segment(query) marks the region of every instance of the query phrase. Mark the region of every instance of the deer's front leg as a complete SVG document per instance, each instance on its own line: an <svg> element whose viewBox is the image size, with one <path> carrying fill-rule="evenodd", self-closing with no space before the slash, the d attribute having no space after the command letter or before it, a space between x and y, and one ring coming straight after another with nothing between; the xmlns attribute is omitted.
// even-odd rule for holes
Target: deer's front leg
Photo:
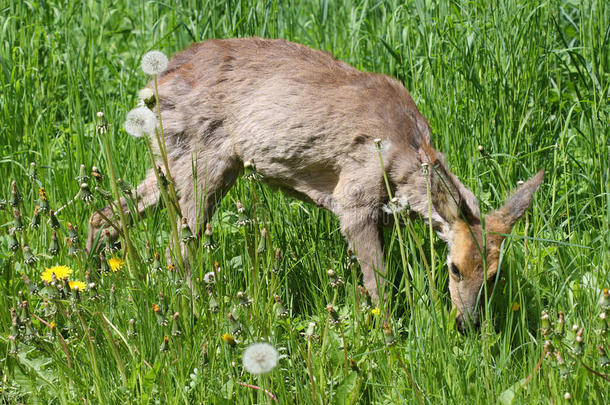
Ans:
<svg viewBox="0 0 610 405"><path fill-rule="evenodd" d="M376 213L369 208L350 208L342 212L340 216L341 227L343 232L357 256L362 270L364 285L374 302L377 303L379 298L379 290L383 291L383 286L385 282L385 267L383 259L382 236L381 230L378 224Z"/></svg>

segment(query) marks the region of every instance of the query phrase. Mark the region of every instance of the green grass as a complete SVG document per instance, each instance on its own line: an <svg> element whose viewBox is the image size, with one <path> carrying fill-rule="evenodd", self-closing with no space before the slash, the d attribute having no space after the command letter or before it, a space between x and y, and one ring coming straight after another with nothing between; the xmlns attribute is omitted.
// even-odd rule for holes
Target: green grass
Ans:
<svg viewBox="0 0 610 405"><path fill-rule="evenodd" d="M0 1L0 199L10 200L10 182L15 180L24 198L21 209L27 229L17 235L40 259L26 266L22 250L10 252L8 231L13 225L12 208L0 211L0 403L260 403L271 401L260 391L237 384L262 385L285 403L496 403L560 403L568 391L576 403L608 403L610 395L609 375L597 346L610 353L608 332L601 332L599 290L610 286L610 7L606 1L493 2L341 1L284 1L134 2ZM79 165L98 166L106 174L109 166L95 130L95 113L103 110L110 124L109 138L118 175L137 185L150 165L143 141L129 137L121 127L126 113L137 103L136 93L148 80L138 66L144 52L157 48L170 55L197 40L253 35L284 38L327 51L358 68L393 75L404 83L433 129L435 147L445 153L455 174L477 195L485 212L499 205L517 183L544 167L547 175L528 214L505 243L501 274L481 331L462 337L455 329L447 288L446 248L435 236L433 253L424 223L412 223L415 233L403 232L412 284L413 308L407 305L404 271L395 230L386 232L391 290L389 327L397 342L388 348L381 319L358 305L358 269L349 267L347 245L332 214L274 192L260 184L240 180L224 200L212 221L217 249L194 248L194 276L200 278L220 263L219 280L212 288L219 310L211 312L207 285L198 281L191 290L180 278L181 272L155 271L143 263L134 272L145 277L130 279L127 270L100 275L97 263L83 253L69 258L64 240L67 221L77 225L83 240L92 208L78 200L61 212L60 254L53 259L46 253L50 240L50 227L27 228L40 187L27 177L30 162L37 163L39 183L46 188L52 209L63 205L77 194ZM146 256L146 242L163 257L170 233L164 209L157 211L129 231L137 251ZM61 297L56 290L43 289L40 272L57 263L74 268L73 279L96 281L97 290ZM244 348L263 339L275 345L282 355L277 369L261 377L250 376L240 365ZM560 366L553 355L537 364L544 350L539 313L545 308L554 323L560 310L566 314L566 337L551 334L551 340L566 362ZM426 260L435 259L440 302L435 308L418 242ZM243 328L233 349L220 336L234 331L226 313L233 312ZM236 228L236 200L243 201L253 222L245 228ZM340 326L329 325L326 307L331 302L343 318ZM584 327L582 354L577 354L572 323ZM346 280L343 287L332 289L327 272L331 267ZM290 315L278 318L273 295L278 294ZM262 227L267 229L267 249L257 252ZM160 325L152 304L158 304L168 325ZM249 306L239 305L238 290L253 300ZM13 328L10 308L15 308L20 324ZM169 336L169 351L160 351L164 334ZM311 321L316 325L313 337L304 336ZM54 333L37 318L57 324ZM29 276L34 293L20 276ZM480 144L490 156L478 154ZM349 369L350 358L360 371ZM171 335L175 324L182 335ZM130 318L137 335L130 334ZM27 312L19 303L28 300Z"/></svg>

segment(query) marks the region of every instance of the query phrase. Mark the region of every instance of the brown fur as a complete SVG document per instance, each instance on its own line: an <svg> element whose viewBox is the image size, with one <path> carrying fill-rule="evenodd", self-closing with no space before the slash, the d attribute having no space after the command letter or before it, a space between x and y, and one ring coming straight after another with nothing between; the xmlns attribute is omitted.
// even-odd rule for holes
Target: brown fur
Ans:
<svg viewBox="0 0 610 405"><path fill-rule="evenodd" d="M482 285L481 260L472 233L482 249L480 214L476 198L449 170L442 155L432 147L428 124L401 83L385 75L361 72L323 52L287 40L245 39L210 40L196 44L173 57L166 72L159 79L159 97L172 175L175 180L183 213L192 228L200 230L213 214L215 206L236 180L246 161L252 161L265 182L335 213L339 218L342 230L359 257L365 286L374 298L378 298L378 287L383 285L385 272L382 255L380 208L389 201L374 140L381 138L383 160L394 194L408 202L412 210L427 218L426 178L422 171L422 163L430 164L432 201L432 221L439 235L450 244L450 255L460 268L463 280L450 283L452 299L460 314L474 312L473 300ZM138 189L139 209L141 214L158 200L154 175L150 173ZM89 248L103 223L98 214L90 219ZM197 169L198 191L193 188L193 166ZM515 199L527 208L533 190L525 200ZM202 213L196 195L205 196ZM504 217L499 213L493 223L501 223Z"/></svg>

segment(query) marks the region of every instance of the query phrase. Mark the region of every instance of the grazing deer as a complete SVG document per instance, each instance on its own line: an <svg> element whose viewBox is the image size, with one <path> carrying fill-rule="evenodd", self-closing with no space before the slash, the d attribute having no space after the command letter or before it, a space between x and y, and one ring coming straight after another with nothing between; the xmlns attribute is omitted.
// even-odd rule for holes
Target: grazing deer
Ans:
<svg viewBox="0 0 610 405"><path fill-rule="evenodd" d="M483 283L495 278L502 239L527 209L534 193L543 179L543 170L519 187L503 207L486 216L486 242L483 238L478 201L448 168L443 155L433 148L430 137L430 127L401 83L386 75L362 72L326 53L287 40L245 39L210 40L196 44L174 56L158 79L159 100L170 166L183 215L192 229L202 229L202 224L210 220L217 204L231 187L247 162L254 162L257 172L267 184L331 211L339 218L341 229L359 258L365 287L376 301L385 276L380 210L389 199L374 139L381 139L380 151L392 194L409 205L410 209L432 223L439 237L449 244L450 292L453 304L457 309L457 325L462 330L466 319L476 323L476 302ZM159 192L153 172L137 188L138 210L141 215L159 201ZM88 243L89 250L105 221L95 213L90 220ZM422 171L423 163L429 164L429 181ZM192 167L196 169L198 191L194 188ZM431 194L430 213L427 198L428 180ZM204 196L203 204L197 204L196 195ZM120 203L127 210L125 200Z"/></svg>

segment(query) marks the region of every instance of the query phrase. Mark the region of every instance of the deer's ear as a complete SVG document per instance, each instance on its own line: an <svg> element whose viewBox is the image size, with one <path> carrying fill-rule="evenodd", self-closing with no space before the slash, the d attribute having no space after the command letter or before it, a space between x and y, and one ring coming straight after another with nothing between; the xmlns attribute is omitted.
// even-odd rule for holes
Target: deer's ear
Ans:
<svg viewBox="0 0 610 405"><path fill-rule="evenodd" d="M442 219L448 224L452 224L461 219L465 219L467 223L474 225L480 223L480 211L477 199L472 192L462 184L459 180L448 168L443 155L435 151L432 152L433 158L430 158L431 153L423 153L420 149L420 160L429 164L430 190L432 204L435 210Z"/></svg>
<svg viewBox="0 0 610 405"><path fill-rule="evenodd" d="M540 170L535 176L517 188L517 189L508 199L502 207L491 214L495 220L502 223L505 233L509 233L513 226L529 207L534 194L544 179L544 170Z"/></svg>

